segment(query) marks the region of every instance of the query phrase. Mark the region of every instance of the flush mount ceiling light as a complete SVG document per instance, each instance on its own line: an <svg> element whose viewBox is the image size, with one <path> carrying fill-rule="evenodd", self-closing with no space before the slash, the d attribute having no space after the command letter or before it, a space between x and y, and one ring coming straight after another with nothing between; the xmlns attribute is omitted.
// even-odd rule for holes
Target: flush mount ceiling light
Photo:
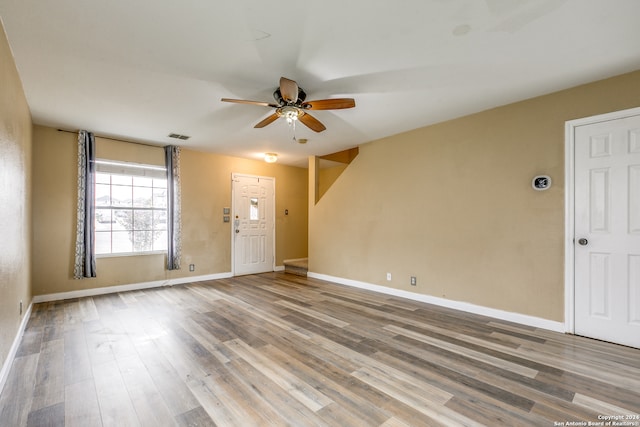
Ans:
<svg viewBox="0 0 640 427"><path fill-rule="evenodd" d="M275 163L277 160L277 153L265 153L264 156L264 160L268 163Z"/></svg>

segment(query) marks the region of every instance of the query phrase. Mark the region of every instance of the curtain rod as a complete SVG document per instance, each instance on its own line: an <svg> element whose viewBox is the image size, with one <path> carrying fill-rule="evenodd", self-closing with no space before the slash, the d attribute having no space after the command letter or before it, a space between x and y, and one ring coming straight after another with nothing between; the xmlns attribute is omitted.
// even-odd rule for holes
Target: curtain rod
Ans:
<svg viewBox="0 0 640 427"><path fill-rule="evenodd" d="M140 142L130 141L103 136L94 134L94 137L104 139L120 142L130 143L135 144L141 145L158 148L163 148L163 146L162 145L158 145L147 143ZM58 128L57 131L62 132L71 133L77 135L79 131L72 131Z"/></svg>

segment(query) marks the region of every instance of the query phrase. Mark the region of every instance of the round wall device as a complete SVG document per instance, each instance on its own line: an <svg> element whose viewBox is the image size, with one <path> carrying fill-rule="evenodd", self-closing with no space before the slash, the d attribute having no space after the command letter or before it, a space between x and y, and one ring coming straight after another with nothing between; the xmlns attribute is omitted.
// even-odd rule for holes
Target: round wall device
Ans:
<svg viewBox="0 0 640 427"><path fill-rule="evenodd" d="M541 191L546 190L550 187L552 182L550 177L546 175L538 175L540 176L535 176L532 181L532 186L534 190Z"/></svg>

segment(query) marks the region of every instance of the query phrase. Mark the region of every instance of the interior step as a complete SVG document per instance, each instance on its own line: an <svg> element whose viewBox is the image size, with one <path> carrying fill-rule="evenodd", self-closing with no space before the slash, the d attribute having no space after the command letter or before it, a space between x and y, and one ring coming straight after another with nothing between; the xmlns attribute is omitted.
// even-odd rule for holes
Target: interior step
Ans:
<svg viewBox="0 0 640 427"><path fill-rule="evenodd" d="M285 269L284 271L287 273L306 277L308 270L308 258L301 258L299 259L284 260L283 262Z"/></svg>

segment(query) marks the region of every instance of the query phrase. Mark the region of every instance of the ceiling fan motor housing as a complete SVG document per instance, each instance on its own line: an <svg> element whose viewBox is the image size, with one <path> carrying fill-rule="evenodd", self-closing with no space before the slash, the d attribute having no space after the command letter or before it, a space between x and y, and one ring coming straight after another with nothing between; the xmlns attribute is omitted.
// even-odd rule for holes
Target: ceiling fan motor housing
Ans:
<svg viewBox="0 0 640 427"><path fill-rule="evenodd" d="M280 88L276 89L273 94L273 96L277 103L282 106L287 105L294 105L301 106L302 102L306 99L306 93L302 88L298 87L298 97L295 103L289 103L283 98L281 93Z"/></svg>

